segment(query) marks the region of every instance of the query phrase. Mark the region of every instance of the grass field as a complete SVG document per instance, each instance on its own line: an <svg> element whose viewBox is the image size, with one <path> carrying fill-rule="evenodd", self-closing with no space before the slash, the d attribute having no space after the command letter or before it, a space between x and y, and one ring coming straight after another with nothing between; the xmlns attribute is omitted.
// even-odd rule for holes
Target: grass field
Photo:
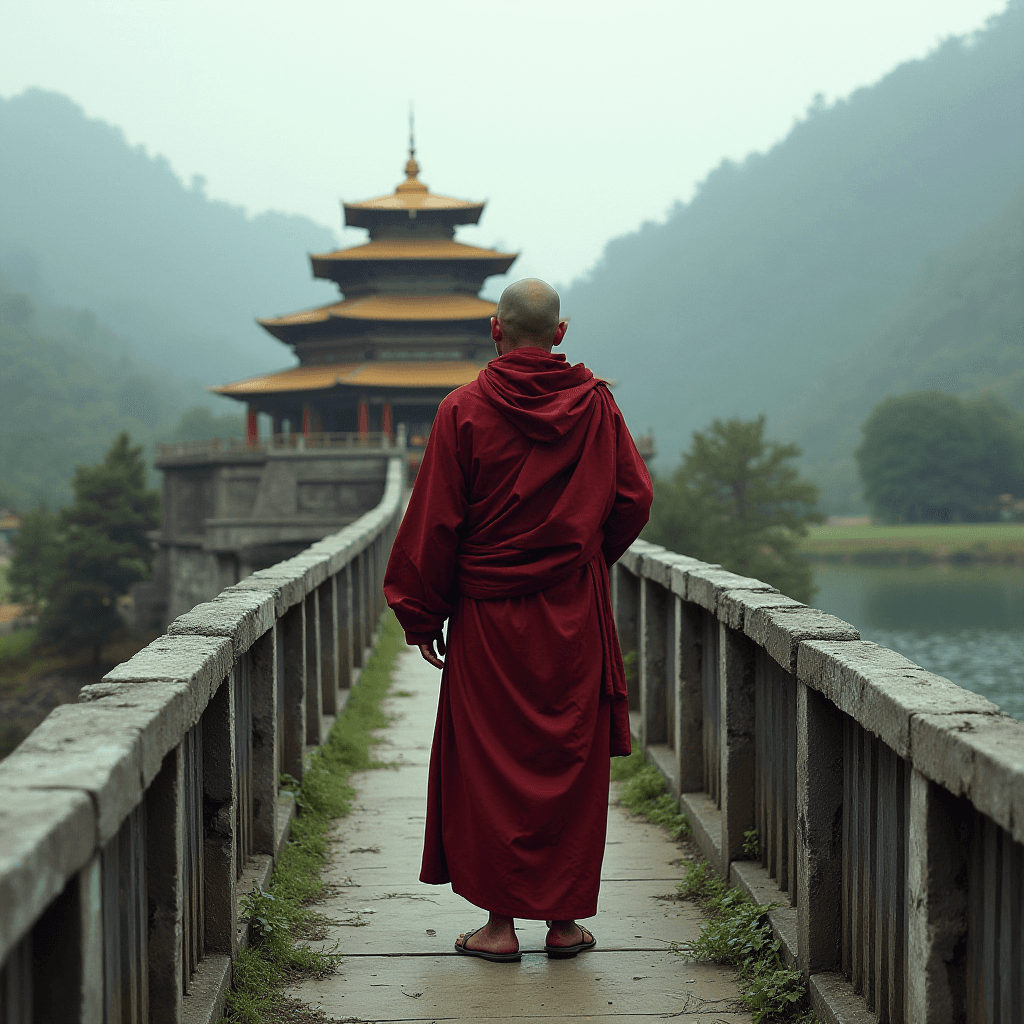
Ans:
<svg viewBox="0 0 1024 1024"><path fill-rule="evenodd" d="M909 525L903 526L861 525L820 525L811 527L808 535L801 543L801 553L812 558L863 561L888 561L892 560L986 562L1005 563L1024 562L1024 523L984 523L980 524Z"/></svg>

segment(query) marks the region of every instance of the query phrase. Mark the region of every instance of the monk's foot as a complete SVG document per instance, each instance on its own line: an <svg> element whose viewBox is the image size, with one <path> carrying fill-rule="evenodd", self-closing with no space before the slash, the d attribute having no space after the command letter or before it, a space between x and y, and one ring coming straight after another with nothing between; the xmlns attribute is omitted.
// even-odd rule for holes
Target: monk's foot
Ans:
<svg viewBox="0 0 1024 1024"><path fill-rule="evenodd" d="M593 935L585 928L578 924L573 920L566 920L560 921L554 920L549 922L549 928L546 939L546 946L555 948L585 945L593 941Z"/></svg>
<svg viewBox="0 0 1024 1024"><path fill-rule="evenodd" d="M461 933L455 944L471 951L481 951L496 954L505 955L517 953L519 949L518 939L515 933L513 918L491 914L486 925L469 933Z"/></svg>

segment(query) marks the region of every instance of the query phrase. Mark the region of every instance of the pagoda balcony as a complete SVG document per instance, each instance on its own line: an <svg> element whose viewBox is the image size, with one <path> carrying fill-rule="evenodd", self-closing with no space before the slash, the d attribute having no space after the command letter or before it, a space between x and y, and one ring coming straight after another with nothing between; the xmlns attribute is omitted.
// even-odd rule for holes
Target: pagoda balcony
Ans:
<svg viewBox="0 0 1024 1024"><path fill-rule="evenodd" d="M166 462L178 460L195 461L206 456L218 461L225 455L242 455L248 452L261 455L272 452L288 453L334 449L380 450L393 448L400 444L383 432L322 432L318 433L281 433L255 438L214 438L205 440L170 443L156 443L158 469Z"/></svg>

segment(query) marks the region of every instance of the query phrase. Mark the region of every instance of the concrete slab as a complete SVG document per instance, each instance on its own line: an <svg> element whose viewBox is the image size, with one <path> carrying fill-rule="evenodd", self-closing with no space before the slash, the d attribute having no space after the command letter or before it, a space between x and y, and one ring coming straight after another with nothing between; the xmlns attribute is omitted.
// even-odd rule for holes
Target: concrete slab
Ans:
<svg viewBox="0 0 1024 1024"><path fill-rule="evenodd" d="M289 991L337 1020L388 1021L580 1020L613 1017L619 1021L649 1021L680 1012L694 1022L749 1021L751 1016L738 1003L734 973L718 966L691 963L673 952L673 946L697 939L703 918L696 905L673 898L681 872L679 847L664 830L637 819L616 803L618 786L613 783L598 915L586 922L598 938L598 948L571 961L549 961L543 952L546 927L543 921L516 921L524 961L517 965L493 964L458 955L452 946L457 935L483 923L486 915L446 887L419 883L429 751L440 676L411 651L401 654L394 675L394 695L384 705L393 722L375 753L380 760L399 760L399 767L365 772L351 778L357 794L351 814L337 823L331 839L333 853L323 875L332 888L330 898L318 908L332 921L324 945L337 947L346 956L335 975L299 984Z"/></svg>

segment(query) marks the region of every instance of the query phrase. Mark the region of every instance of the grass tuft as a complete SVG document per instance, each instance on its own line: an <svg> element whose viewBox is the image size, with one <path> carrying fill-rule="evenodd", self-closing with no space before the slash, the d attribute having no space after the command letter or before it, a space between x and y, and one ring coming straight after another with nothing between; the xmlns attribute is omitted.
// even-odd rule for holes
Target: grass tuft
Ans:
<svg viewBox="0 0 1024 1024"><path fill-rule="evenodd" d="M715 962L735 967L740 975L741 999L751 1011L753 1024L809 1024L815 1019L807 1007L807 991L800 972L784 965L779 954L780 942L774 938L768 914L774 905L759 905L739 889L731 888L714 872L705 860L690 864L677 888L682 896L697 901L709 915L696 942L678 947L675 951L694 960Z"/></svg>
<svg viewBox="0 0 1024 1024"><path fill-rule="evenodd" d="M228 997L225 1016L218 1024L256 1024L293 1018L295 1003L283 995L283 985L303 976L320 976L332 972L340 954L311 949L298 940L324 919L311 907L323 894L322 872L332 820L348 814L354 792L348 780L352 773L384 765L372 757L373 732L390 724L380 706L391 685L391 668L403 641L398 621L388 611L376 647L324 745L314 751L301 781L282 775L282 791L294 793L299 813L292 822L290 839L274 867L268 892L258 888L243 899L244 913L253 920L252 940L236 960L233 971L233 988Z"/></svg>
<svg viewBox="0 0 1024 1024"><path fill-rule="evenodd" d="M635 750L627 757L613 759L611 763L611 780L624 782L619 798L621 803L633 813L645 817L654 824L666 827L674 840L691 833L691 828L687 816L679 811L678 806L671 794L666 792L664 779L655 765L646 763L641 751Z"/></svg>

